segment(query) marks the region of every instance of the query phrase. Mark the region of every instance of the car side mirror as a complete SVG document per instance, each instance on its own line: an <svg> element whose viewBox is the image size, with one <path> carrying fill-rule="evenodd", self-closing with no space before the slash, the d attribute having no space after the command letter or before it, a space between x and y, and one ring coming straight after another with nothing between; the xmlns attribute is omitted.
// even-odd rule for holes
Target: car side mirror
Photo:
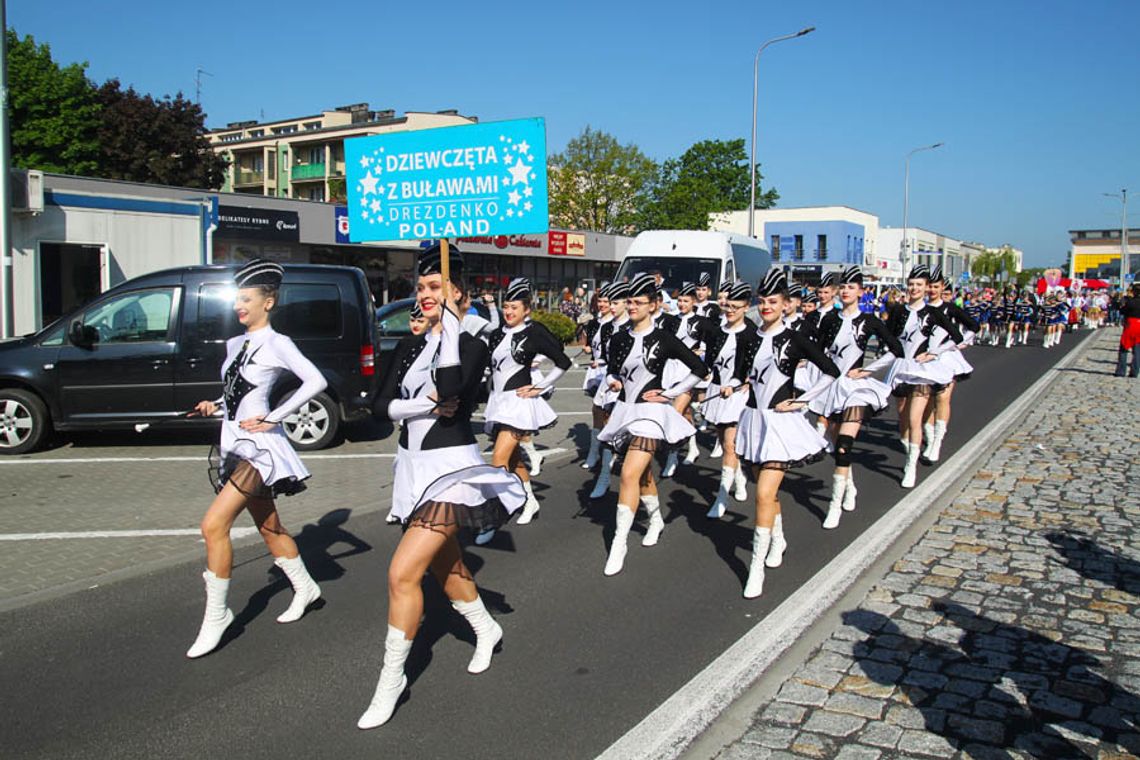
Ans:
<svg viewBox="0 0 1140 760"><path fill-rule="evenodd" d="M99 339L98 331L93 327L84 324L78 320L73 321L69 330L69 339L72 344L84 348L91 348Z"/></svg>

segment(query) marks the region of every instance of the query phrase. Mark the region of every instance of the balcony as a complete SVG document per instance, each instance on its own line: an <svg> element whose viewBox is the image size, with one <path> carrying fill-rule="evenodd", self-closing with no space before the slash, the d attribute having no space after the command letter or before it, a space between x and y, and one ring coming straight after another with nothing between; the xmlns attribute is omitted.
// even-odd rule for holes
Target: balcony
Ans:
<svg viewBox="0 0 1140 760"><path fill-rule="evenodd" d="M239 169L235 174L234 183L234 187L243 186L249 186L253 185L262 186L264 183L264 172L260 171L246 170Z"/></svg>
<svg viewBox="0 0 1140 760"><path fill-rule="evenodd" d="M818 248L814 250L815 259L818 261L823 261L827 260L828 256L828 248L824 247L825 248Z"/></svg>
<svg viewBox="0 0 1140 760"><path fill-rule="evenodd" d="M302 181L324 180L326 176L326 165L323 163L311 163L309 164L301 164L293 166L291 172L291 178L293 182Z"/></svg>

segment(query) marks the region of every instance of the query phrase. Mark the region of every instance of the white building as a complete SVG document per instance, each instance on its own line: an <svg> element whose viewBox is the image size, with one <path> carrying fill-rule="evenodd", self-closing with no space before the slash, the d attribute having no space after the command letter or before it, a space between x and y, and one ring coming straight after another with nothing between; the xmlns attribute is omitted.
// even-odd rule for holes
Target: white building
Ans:
<svg viewBox="0 0 1140 760"><path fill-rule="evenodd" d="M884 278L897 283L903 282L910 268L921 263L931 268L941 264L945 275L953 281L957 281L968 272L967 257L968 251L963 249L963 241L923 228L911 226L907 230L906 261L902 260L903 252L903 228L882 227L879 232L878 244L880 266L885 273Z"/></svg>

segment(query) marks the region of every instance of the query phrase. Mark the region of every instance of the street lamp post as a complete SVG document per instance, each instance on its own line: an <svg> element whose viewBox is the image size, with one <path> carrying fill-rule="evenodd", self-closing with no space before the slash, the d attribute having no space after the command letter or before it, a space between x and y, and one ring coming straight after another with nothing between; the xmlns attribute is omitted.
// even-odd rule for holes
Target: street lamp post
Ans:
<svg viewBox="0 0 1140 760"><path fill-rule="evenodd" d="M943 141L931 145L919 147L912 150L906 155L905 164L904 187L904 213L901 252L902 274L904 281L910 269L908 251L909 199L909 163L912 156L918 152L936 149L944 145Z"/></svg>
<svg viewBox="0 0 1140 760"><path fill-rule="evenodd" d="M797 33L781 36L767 41L761 45L756 54L754 61L754 80L752 114L750 172L750 204L748 212L748 237L754 237L754 217L756 198L756 138L757 116L758 80L758 67L760 55L769 45L782 41L804 36L815 30L815 26L803 28Z"/></svg>
<svg viewBox="0 0 1140 760"><path fill-rule="evenodd" d="M1127 189L1122 189L1120 194L1112 193L1103 193L1103 195L1120 199L1122 203L1121 244L1121 262L1120 277L1121 289L1125 288L1126 277L1129 273L1129 258L1128 237L1127 214Z"/></svg>

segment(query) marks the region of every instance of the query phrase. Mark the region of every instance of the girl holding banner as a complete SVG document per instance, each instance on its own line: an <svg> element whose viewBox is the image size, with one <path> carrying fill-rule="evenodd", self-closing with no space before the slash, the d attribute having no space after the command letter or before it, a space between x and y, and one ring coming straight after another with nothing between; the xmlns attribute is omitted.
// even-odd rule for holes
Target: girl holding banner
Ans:
<svg viewBox="0 0 1140 760"><path fill-rule="evenodd" d="M466 618L476 633L476 648L467 671L477 674L487 669L503 631L483 606L471 573L464 564L457 534L464 528L477 533L499 526L524 504L527 497L519 478L500 467L485 464L469 424L489 356L486 344L461 330L448 271L447 243L429 248L420 256L417 301L430 326L425 334L403 339L395 351L377 395L374 414L402 424L397 457L403 456L415 465L397 469L393 489L393 515L406 527L388 570L389 613L383 665L372 701L358 722L359 729L375 728L389 720L407 684L404 667L423 614L422 578L430 569L456 610ZM450 255L450 267L461 275L462 261L457 250Z"/></svg>

